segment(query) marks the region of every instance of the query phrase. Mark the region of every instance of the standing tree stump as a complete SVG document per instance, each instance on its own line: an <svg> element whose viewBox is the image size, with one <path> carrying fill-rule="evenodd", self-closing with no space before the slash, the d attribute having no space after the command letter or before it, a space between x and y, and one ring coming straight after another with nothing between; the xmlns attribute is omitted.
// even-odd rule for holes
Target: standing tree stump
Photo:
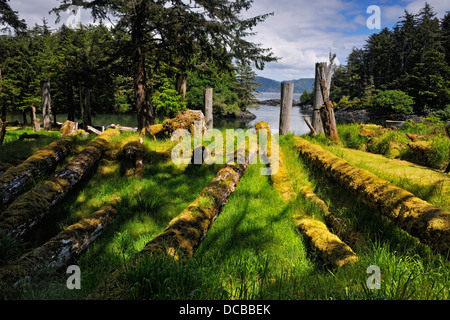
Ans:
<svg viewBox="0 0 450 320"><path fill-rule="evenodd" d="M283 136L289 133L290 128L291 116L293 102L294 82L283 82L281 85L281 94L280 121L279 132L281 136Z"/></svg>
<svg viewBox="0 0 450 320"><path fill-rule="evenodd" d="M335 121L334 108L329 98L329 86L327 86L327 78L332 72L332 64L329 65L325 64L318 64L316 70L319 76L320 86L324 104L320 109L320 114L323 126L323 129L327 137L336 142L340 141L338 134L337 126Z"/></svg>
<svg viewBox="0 0 450 320"><path fill-rule="evenodd" d="M51 104L50 83L50 82L46 80L42 80L41 83L42 103L43 125L43 129L47 131L51 130L52 126L52 119Z"/></svg>
<svg viewBox="0 0 450 320"><path fill-rule="evenodd" d="M205 116L207 129L213 129L214 125L213 124L213 90L212 88L208 88L204 90L204 114Z"/></svg>

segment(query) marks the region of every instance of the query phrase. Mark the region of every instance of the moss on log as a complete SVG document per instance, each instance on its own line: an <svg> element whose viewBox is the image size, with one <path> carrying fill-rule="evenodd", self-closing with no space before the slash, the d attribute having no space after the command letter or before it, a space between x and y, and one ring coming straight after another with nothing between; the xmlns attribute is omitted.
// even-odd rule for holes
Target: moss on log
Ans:
<svg viewBox="0 0 450 320"><path fill-rule="evenodd" d="M197 130L203 135L207 129L206 124L206 120L204 114L200 111L189 110L181 113L175 118L166 120L163 124L152 125L147 133L155 139L163 139L170 138L174 131L181 129L188 130L192 136L195 130L196 124L198 124Z"/></svg>
<svg viewBox="0 0 450 320"><path fill-rule="evenodd" d="M107 146L109 140L113 137L120 134L118 130L108 130L100 136L96 138L87 145L85 149L59 171L55 173L52 179L45 181L15 200L0 216L0 237L4 235L8 235L14 238L21 238L32 231L45 215L63 199L77 183L81 181L91 170L100 159Z"/></svg>
<svg viewBox="0 0 450 320"><path fill-rule="evenodd" d="M36 180L53 171L59 162L65 158L70 152L72 144L71 138L63 138L52 143L47 147L38 151L21 164L6 171L0 178L0 212L17 197L29 189Z"/></svg>
<svg viewBox="0 0 450 320"><path fill-rule="evenodd" d="M439 252L447 255L450 251L450 213L439 208L415 196L411 193L386 181L367 171L353 166L342 159L329 152L325 151L322 147L312 144L301 138L295 137L294 141L300 155L348 190L359 196L365 203L374 208L394 222L398 226Z"/></svg>
<svg viewBox="0 0 450 320"><path fill-rule="evenodd" d="M324 223L314 218L296 218L295 220L296 224L300 231L319 254L322 259L328 264L339 268L349 264L355 263L357 260L357 256L350 247L346 244L337 236L330 232Z"/></svg>
<svg viewBox="0 0 450 320"><path fill-rule="evenodd" d="M246 158L242 164L230 163L224 166L208 186L204 188L197 199L190 205L176 218L171 221L166 229L152 240L145 247L132 262L133 265L139 264L146 257L153 255L164 255L172 257L176 259L193 257L196 250L206 236L208 231L221 212L231 194L234 192L240 180L246 171L256 150L246 151ZM92 293L87 299L106 300L118 300L127 298L126 281L125 269L123 268L113 272L108 278L105 284L100 285L93 294Z"/></svg>
<svg viewBox="0 0 450 320"><path fill-rule="evenodd" d="M117 205L121 199L115 199L110 203L103 206L88 218L84 219L62 231L43 245L25 254L14 263L0 269L0 297L8 296L10 290L37 273L41 269L47 267L58 269L65 267L76 257L86 250L89 245L98 238L115 216Z"/></svg>

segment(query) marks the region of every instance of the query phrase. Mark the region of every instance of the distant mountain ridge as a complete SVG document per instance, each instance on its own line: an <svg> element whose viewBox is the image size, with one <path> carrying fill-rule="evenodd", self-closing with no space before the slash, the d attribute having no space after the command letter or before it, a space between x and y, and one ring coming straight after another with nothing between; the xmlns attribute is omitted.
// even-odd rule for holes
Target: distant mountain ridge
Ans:
<svg viewBox="0 0 450 320"><path fill-rule="evenodd" d="M281 92L281 82L271 79L263 77L256 77L256 81L261 85L257 89L258 92ZM291 80L290 81L294 82L294 93L302 93L305 91L312 92L314 87L314 83L315 79L313 78L303 78L305 79Z"/></svg>

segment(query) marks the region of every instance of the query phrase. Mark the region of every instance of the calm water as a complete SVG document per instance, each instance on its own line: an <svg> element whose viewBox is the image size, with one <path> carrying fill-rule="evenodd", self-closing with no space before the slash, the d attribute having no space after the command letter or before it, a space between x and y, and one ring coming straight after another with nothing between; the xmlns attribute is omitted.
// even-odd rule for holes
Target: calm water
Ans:
<svg viewBox="0 0 450 320"><path fill-rule="evenodd" d="M250 109L249 111L256 115L257 119L252 121L248 121L229 119L215 119L214 123L217 129L224 129L228 128L233 129L242 128L244 129L253 128L257 122L262 121L269 123L274 134L279 133L279 128L280 108L278 107L260 105L258 109ZM135 115L97 115L92 118L93 125L102 126L100 125L119 124L128 127L137 127L137 120ZM309 133L309 129L305 123L303 117L307 117L311 121L311 113L303 110L298 107L293 107L291 117L291 124L290 131L296 135L303 135ZM269 92L267 93L260 93L256 96L258 100L280 99L280 93L275 93ZM13 122L16 121L23 122L22 114L7 114L7 121ZM57 115L57 122L64 122L67 118L67 114ZM298 100L300 95L301 94L294 94L294 99ZM38 114L37 116L42 120L42 115ZM27 120L30 122L29 115Z"/></svg>

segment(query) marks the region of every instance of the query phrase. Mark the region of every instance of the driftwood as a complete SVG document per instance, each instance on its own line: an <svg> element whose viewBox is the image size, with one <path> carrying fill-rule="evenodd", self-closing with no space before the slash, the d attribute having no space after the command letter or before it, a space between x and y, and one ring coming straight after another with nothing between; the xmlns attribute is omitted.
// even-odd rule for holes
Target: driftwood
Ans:
<svg viewBox="0 0 450 320"><path fill-rule="evenodd" d="M45 181L15 200L3 213L0 217L0 237L6 235L13 238L22 238L31 233L41 220L81 181L91 170L100 159L107 146L109 140L120 133L114 130L109 130L92 141L87 145L85 149L59 171L55 173L52 179Z"/></svg>
<svg viewBox="0 0 450 320"><path fill-rule="evenodd" d="M313 126L310 124L309 120L305 117L304 116L304 120L307 125L311 131L311 135L313 136L317 135L317 133Z"/></svg>
<svg viewBox="0 0 450 320"><path fill-rule="evenodd" d="M33 183L43 176L53 171L56 167L70 152L72 145L71 139L63 138L52 143L44 149L40 150L19 165L9 169L0 177L0 212L17 197L32 187Z"/></svg>
<svg viewBox="0 0 450 320"><path fill-rule="evenodd" d="M102 133L102 132L89 125L87 125L86 128L87 131L90 131L98 135L101 135Z"/></svg>
<svg viewBox="0 0 450 320"><path fill-rule="evenodd" d="M88 218L84 219L62 231L43 245L25 254L14 263L0 269L0 298L5 298L13 289L44 268L50 267L56 270L65 267L72 261L87 249L88 246L100 236L112 220L116 214L116 208L120 199L115 199L110 203L102 207Z"/></svg>
<svg viewBox="0 0 450 320"><path fill-rule="evenodd" d="M367 171L351 165L347 162L322 148L298 137L294 137L295 145L301 155L328 176L332 178L345 188L358 196L364 202L377 210L407 232L432 248L444 254L450 253L450 212L445 211L415 196L409 192L386 181Z"/></svg>

